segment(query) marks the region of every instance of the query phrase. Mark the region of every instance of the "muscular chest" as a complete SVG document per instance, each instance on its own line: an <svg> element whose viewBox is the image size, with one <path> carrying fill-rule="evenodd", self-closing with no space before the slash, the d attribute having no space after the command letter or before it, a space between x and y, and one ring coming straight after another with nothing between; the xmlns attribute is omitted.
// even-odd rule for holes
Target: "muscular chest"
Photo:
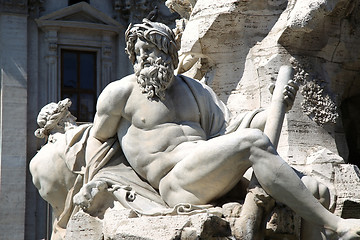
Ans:
<svg viewBox="0 0 360 240"><path fill-rule="evenodd" d="M151 101L147 99L146 95L141 93L140 90L135 92L128 100L134 103L131 108L126 108L125 111L131 120L132 124L139 128L153 128L160 124L169 123L196 122L197 124L200 120L200 115L197 103L196 103L195 99L188 88L182 84L177 84L166 92L166 99L163 101Z"/></svg>

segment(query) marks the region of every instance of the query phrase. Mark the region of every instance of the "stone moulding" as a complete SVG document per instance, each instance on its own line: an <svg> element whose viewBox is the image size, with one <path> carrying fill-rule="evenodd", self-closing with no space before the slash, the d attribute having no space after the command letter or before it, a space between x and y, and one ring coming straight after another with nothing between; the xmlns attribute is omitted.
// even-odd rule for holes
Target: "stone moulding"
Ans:
<svg viewBox="0 0 360 240"><path fill-rule="evenodd" d="M125 26L117 21L111 18L105 14L91 6L88 3L82 2L81 3L73 5L55 12L49 14L41 17L35 20L40 28L44 29L53 27L68 28L77 28L93 30L115 32L113 33L118 33L123 30L124 30Z"/></svg>

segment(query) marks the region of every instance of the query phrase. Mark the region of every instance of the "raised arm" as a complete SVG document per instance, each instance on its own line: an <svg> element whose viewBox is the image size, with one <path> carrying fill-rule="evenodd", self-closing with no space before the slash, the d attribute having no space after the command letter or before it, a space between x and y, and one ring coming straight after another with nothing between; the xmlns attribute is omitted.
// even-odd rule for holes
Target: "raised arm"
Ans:
<svg viewBox="0 0 360 240"><path fill-rule="evenodd" d="M276 97L280 98L281 92L282 94L283 100L282 100L285 105L285 111L288 112L292 107L295 100L296 94L299 87L298 86L293 80L289 80L285 87L276 94L280 95ZM267 109L255 115L250 125L250 128L256 128L261 130L264 131L265 126L269 113L270 112L275 110L273 109ZM273 93L275 85L270 90L271 93Z"/></svg>
<svg viewBox="0 0 360 240"><path fill-rule="evenodd" d="M125 79L110 83L103 91L100 95L98 99L97 106L97 111L95 116L94 123L91 133L92 136L101 142L104 142L108 139L116 135L119 123L122 117L124 107L128 97L131 91L131 85L129 81L125 77Z"/></svg>

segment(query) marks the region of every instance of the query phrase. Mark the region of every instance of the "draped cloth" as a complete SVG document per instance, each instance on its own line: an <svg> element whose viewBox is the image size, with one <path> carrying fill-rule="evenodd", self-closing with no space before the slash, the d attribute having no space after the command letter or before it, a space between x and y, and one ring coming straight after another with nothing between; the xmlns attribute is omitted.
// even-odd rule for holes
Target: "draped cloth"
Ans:
<svg viewBox="0 0 360 240"><path fill-rule="evenodd" d="M211 205L196 206L189 204L180 204L172 208L167 206L156 189L138 175L130 166L123 153L117 137L109 139L97 150L93 158L89 160L85 160L85 151L87 142L92 124L86 124L66 132L66 148L64 152L64 159L68 168L78 175L73 187L68 193L64 211L54 224L54 231L61 230L65 230L70 217L79 209L73 205L72 199L82 186L92 180L102 180L107 182L116 199L126 208L130 208L141 215L161 215L186 214L197 213L203 211L210 211ZM187 84L195 99L199 109L201 118L199 123L205 132L208 139L232 132L240 128L245 128L249 127L251 120L260 110L239 114L236 118L232 118L230 113L224 103L220 101L214 92L207 86L195 80L179 75L178 77Z"/></svg>

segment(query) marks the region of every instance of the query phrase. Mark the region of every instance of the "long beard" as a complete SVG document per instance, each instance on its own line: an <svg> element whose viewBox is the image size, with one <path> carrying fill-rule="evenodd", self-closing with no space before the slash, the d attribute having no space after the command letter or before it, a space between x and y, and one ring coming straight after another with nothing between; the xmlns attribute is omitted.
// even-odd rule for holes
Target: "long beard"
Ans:
<svg viewBox="0 0 360 240"><path fill-rule="evenodd" d="M174 71L173 67L171 63L167 63L159 58L155 60L149 58L138 63L134 64L134 71L137 78L137 81L142 91L142 93L147 94L147 98L151 101L155 100L158 98L161 100L165 100L165 91L172 81L174 76Z"/></svg>

